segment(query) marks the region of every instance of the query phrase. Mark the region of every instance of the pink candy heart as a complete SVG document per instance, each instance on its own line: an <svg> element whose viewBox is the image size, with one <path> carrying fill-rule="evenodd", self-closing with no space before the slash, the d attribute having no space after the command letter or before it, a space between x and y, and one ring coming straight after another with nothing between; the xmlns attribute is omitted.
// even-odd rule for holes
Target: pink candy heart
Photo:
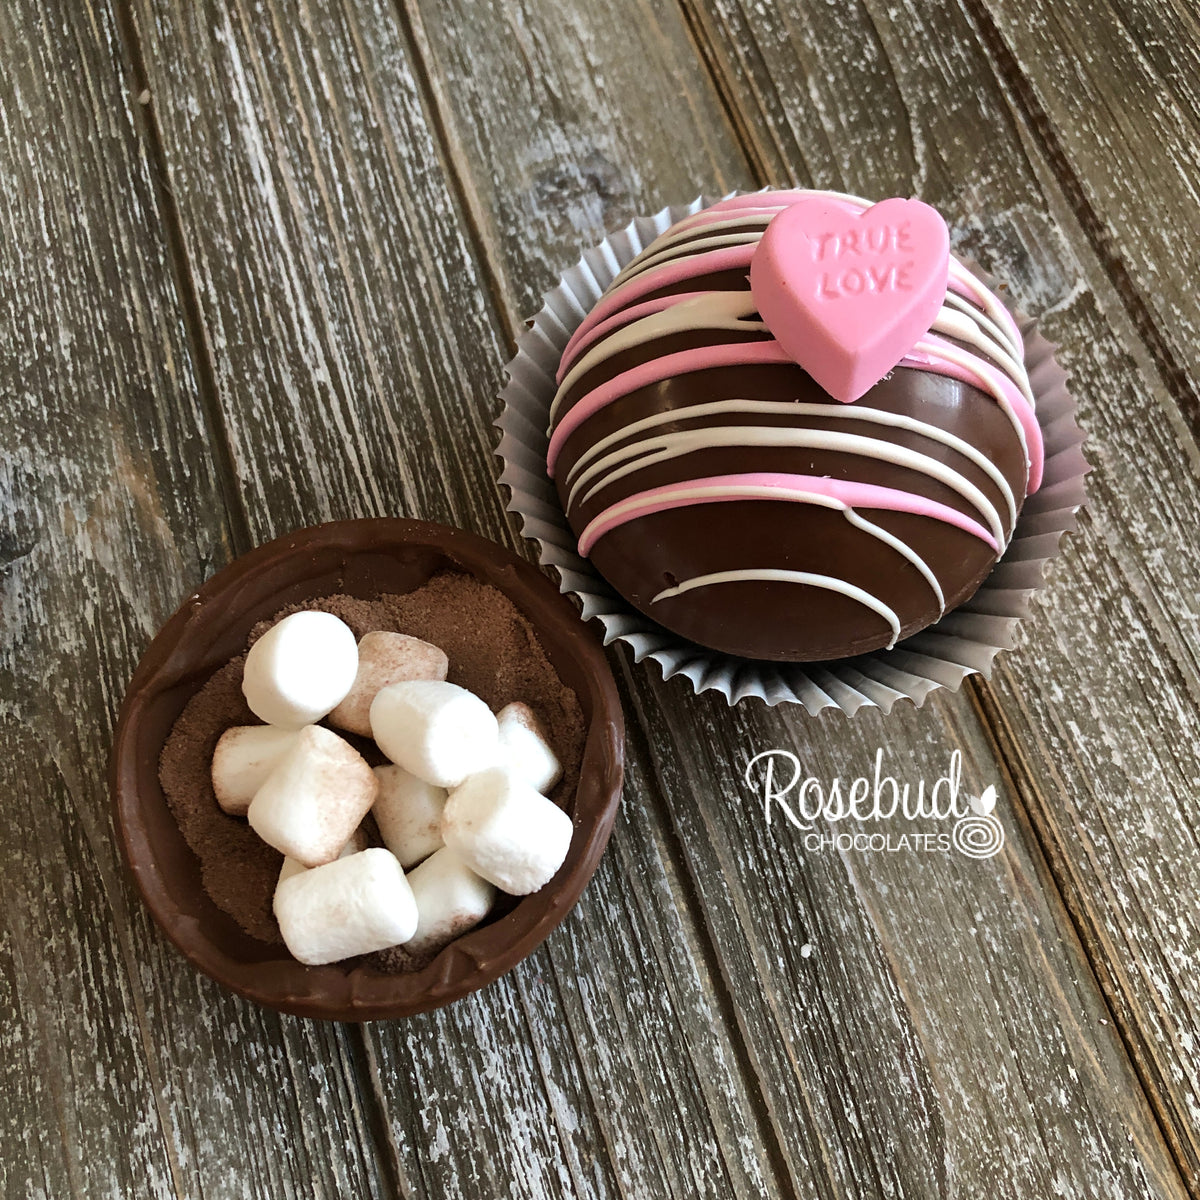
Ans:
<svg viewBox="0 0 1200 1200"><path fill-rule="evenodd" d="M894 368L931 326L944 302L949 270L949 241L947 227L937 210L917 200L891 198L862 211L831 198L817 196L794 203L771 220L753 256L750 271L751 290L760 315L782 348L834 398L852 403Z"/></svg>

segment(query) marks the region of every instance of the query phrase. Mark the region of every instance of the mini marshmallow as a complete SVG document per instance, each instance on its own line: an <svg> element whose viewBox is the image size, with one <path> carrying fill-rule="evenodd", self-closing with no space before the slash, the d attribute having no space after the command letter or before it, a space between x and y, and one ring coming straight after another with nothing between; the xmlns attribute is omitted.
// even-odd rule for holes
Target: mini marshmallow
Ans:
<svg viewBox="0 0 1200 1200"><path fill-rule="evenodd" d="M299 731L292 747L286 752L255 795L247 814L251 826L265 842L309 868L334 861L369 810L378 792L378 782L370 767L358 752L334 732L314 724Z"/></svg>
<svg viewBox="0 0 1200 1200"><path fill-rule="evenodd" d="M443 946L479 923L491 909L496 895L495 887L468 868L461 858L448 848L442 847L407 876L416 904L419 918L416 931L405 947L409 952L417 954Z"/></svg>
<svg viewBox="0 0 1200 1200"><path fill-rule="evenodd" d="M283 754L293 743L297 735L296 731L268 725L231 727L222 735L215 748L211 768L212 783L217 802L227 814L244 817L253 797Z"/></svg>
<svg viewBox="0 0 1200 1200"><path fill-rule="evenodd" d="M297 872L276 886L273 906L285 943L294 957L306 965L320 965L408 942L417 928L418 914L412 890L398 861L384 848L370 848L315 868Z"/></svg>
<svg viewBox="0 0 1200 1200"><path fill-rule="evenodd" d="M566 858L572 835L572 818L506 767L492 767L469 777L462 785L451 791L443 813L442 834L447 847L455 851L472 870L511 895L526 895L539 889L553 877Z"/></svg>
<svg viewBox="0 0 1200 1200"><path fill-rule="evenodd" d="M379 784L379 791L372 809L383 842L407 870L443 846L441 832L441 818L447 795L446 790L427 783L397 765L387 765L374 768Z"/></svg>
<svg viewBox="0 0 1200 1200"><path fill-rule="evenodd" d="M562 777L561 764L548 743L543 728L532 709L522 702L513 702L501 709L497 717L501 753L500 764L508 767L538 791L547 794Z"/></svg>
<svg viewBox="0 0 1200 1200"><path fill-rule="evenodd" d="M377 694L370 708L371 730L380 749L393 762L429 784L446 788L457 787L466 777L498 761L498 722L485 703L466 689L443 681L410 681L388 685Z"/></svg>
<svg viewBox="0 0 1200 1200"><path fill-rule="evenodd" d="M305 610L284 618L259 638L249 650L244 664L242 689L251 710L266 723L295 730L320 720L346 696L355 681L358 665L358 650L354 634L346 624L330 613Z"/></svg>
<svg viewBox="0 0 1200 1200"><path fill-rule="evenodd" d="M397 682L417 680L445 680L448 669L448 657L437 646L405 634L378 631L367 633L358 643L358 670L349 694L329 713L329 722L335 726L363 736L371 736L370 707L374 698L383 687Z"/></svg>
<svg viewBox="0 0 1200 1200"><path fill-rule="evenodd" d="M352 854L358 853L368 848L369 842L364 829L360 826L351 837L338 855L339 859L345 858ZM308 868L293 858L285 856L283 861L277 883L281 883L286 879L300 872L315 868Z"/></svg>

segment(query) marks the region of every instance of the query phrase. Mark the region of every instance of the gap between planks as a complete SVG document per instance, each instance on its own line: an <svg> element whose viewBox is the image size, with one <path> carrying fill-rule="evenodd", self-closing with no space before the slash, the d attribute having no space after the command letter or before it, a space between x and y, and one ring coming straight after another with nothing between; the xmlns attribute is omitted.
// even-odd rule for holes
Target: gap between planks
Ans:
<svg viewBox="0 0 1200 1200"><path fill-rule="evenodd" d="M129 0L110 0L128 82L135 125L140 130L147 153L154 192L155 210L161 225L168 250L168 265L177 295L187 343L195 369L198 392L215 461L215 474L226 514L233 557L248 552L254 546L246 504L237 483L238 476L232 442L220 402L211 347L201 310L198 292L185 247L182 225L175 199L170 190L164 149L142 48Z"/></svg>
<svg viewBox="0 0 1200 1200"><path fill-rule="evenodd" d="M367 1034L367 1027L362 1024L349 1026L349 1040L356 1076L360 1082L365 1079L370 1085L362 1094L363 1106L369 1128L384 1168L385 1177L393 1195L401 1200L414 1200L416 1193L407 1180L400 1154L393 1135L379 1066L372 1039Z"/></svg>

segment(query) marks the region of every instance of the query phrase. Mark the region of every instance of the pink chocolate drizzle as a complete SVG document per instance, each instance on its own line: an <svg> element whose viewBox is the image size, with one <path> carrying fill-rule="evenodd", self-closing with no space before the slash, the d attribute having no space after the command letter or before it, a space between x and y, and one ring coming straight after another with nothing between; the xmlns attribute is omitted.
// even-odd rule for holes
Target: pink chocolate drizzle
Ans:
<svg viewBox="0 0 1200 1200"><path fill-rule="evenodd" d="M699 282L716 274L748 273L758 240L774 215L813 192L779 191L729 198L676 224L629 263L570 338L557 373L559 393L552 408L546 469L553 478L565 443L594 416L624 397L673 377L715 368L794 362L751 310L736 318L756 340L713 337L733 328L729 310L705 301L729 293L710 291ZM1025 448L1028 472L1026 492L1036 491L1042 479L1043 441L1023 363L1023 341L1007 307L951 255L946 300L938 317L897 366L960 380L993 399L1005 413ZM587 555L599 539L625 523L672 508L740 500L784 500L840 507L850 515L860 508L904 512L951 524L985 541L998 556L1004 548L991 531L1003 524L996 511L974 502L985 522L922 495L867 483L796 474L749 472L698 477L646 490L633 490L592 517L580 537L579 553ZM621 478L667 455L680 456L697 447L681 433L645 433L654 442L593 449L589 471L600 476L588 494L603 490L610 467ZM579 382L599 364L629 348L689 330L709 340L698 347L658 355L579 392ZM857 213L869 207L868 201L833 193L821 193ZM924 435L950 446L950 439L933 425L921 425ZM843 437L846 453L863 453L863 438ZM712 435L726 445L737 427ZM888 424L884 414L872 413L872 423ZM1023 497L1007 495L1011 512ZM568 378L586 357L590 365ZM678 445L663 449L673 436Z"/></svg>
<svg viewBox="0 0 1200 1200"><path fill-rule="evenodd" d="M607 508L591 521L579 538L579 552L585 556L600 537L628 521L654 513L684 506L752 499L762 499L814 503L824 499L846 509L865 508L904 512L944 521L968 532L984 541L996 552L999 548L995 538L986 528L953 508L913 493L861 482L802 475L765 472L749 473L702 478L643 491Z"/></svg>

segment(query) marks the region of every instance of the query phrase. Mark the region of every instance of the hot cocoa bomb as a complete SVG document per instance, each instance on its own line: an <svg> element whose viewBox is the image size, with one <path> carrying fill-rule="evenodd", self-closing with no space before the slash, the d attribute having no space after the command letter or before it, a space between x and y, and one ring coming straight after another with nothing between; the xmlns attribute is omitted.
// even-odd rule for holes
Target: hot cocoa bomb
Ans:
<svg viewBox="0 0 1200 1200"><path fill-rule="evenodd" d="M677 634L715 651L774 661L823 661L886 648L930 625L972 597L1010 541L1023 501L1041 482L1042 445L1018 327L1007 307L941 244L941 265L921 259L933 251L906 225L906 209L926 223L931 210L915 201L870 202L834 193L770 191L728 199L685 219L662 234L622 270L564 348L550 423L547 464L582 555L636 608ZM775 218L796 205L809 205L814 219L789 219L787 247L765 236ZM932 275L926 315L912 301L923 270ZM889 336L901 347L880 368L879 343ZM784 262L768 305L765 277ZM862 364L876 369L862 391Z"/></svg>

